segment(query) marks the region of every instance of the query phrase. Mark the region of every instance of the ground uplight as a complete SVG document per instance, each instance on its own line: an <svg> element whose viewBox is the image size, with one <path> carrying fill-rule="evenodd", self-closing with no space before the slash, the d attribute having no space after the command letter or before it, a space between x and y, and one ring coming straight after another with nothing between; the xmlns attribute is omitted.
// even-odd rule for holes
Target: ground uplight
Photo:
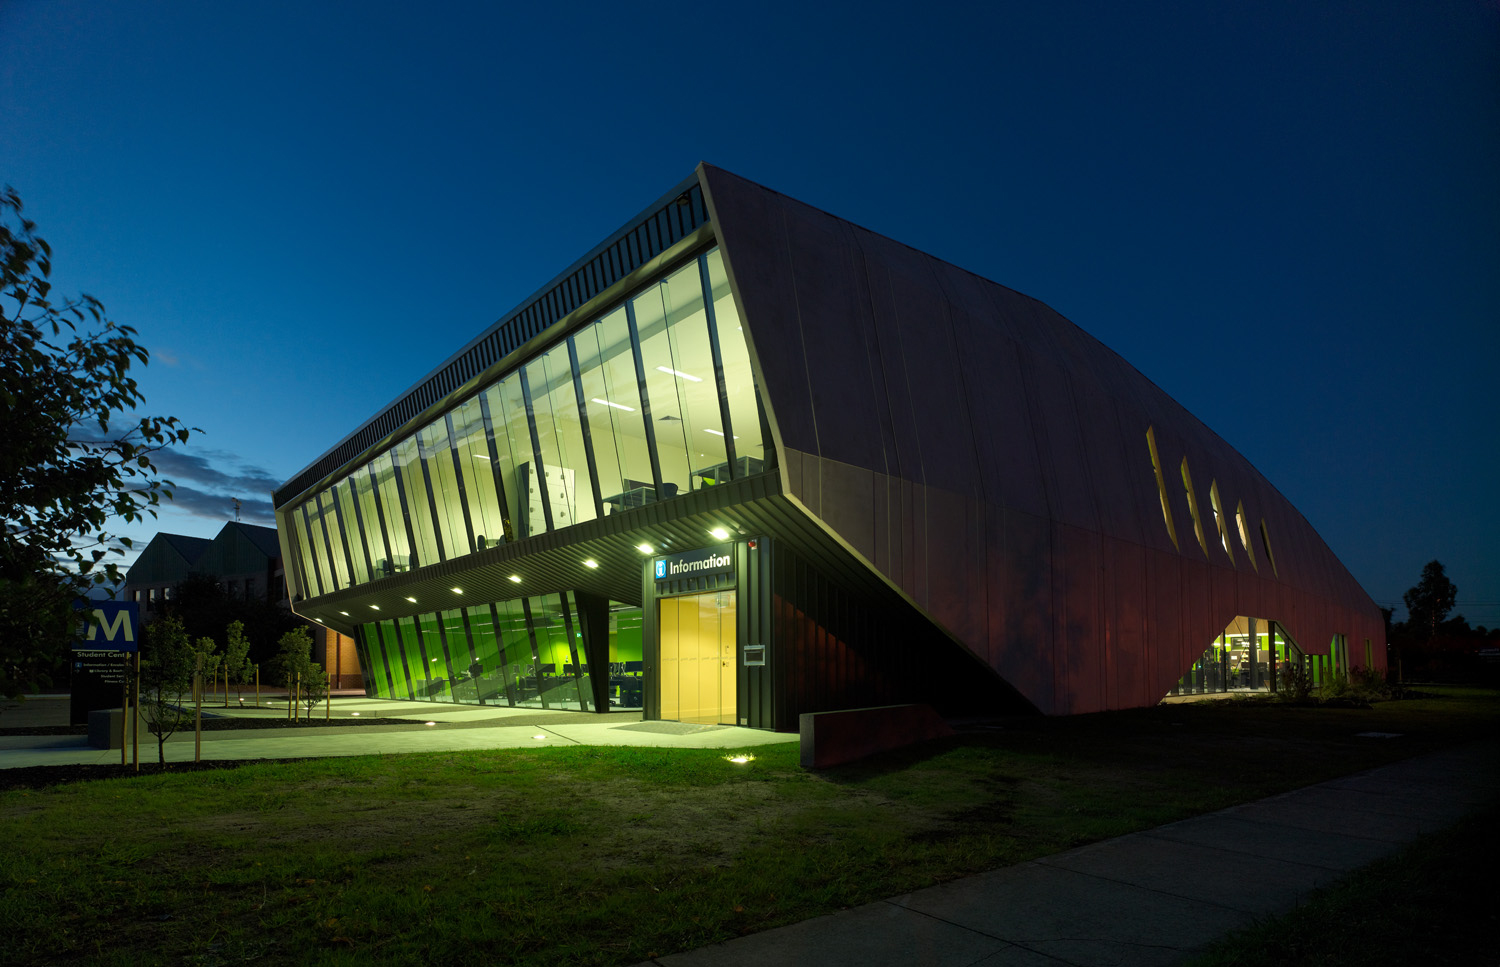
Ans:
<svg viewBox="0 0 1500 967"><path fill-rule="evenodd" d="M756 758L752 755L746 754L736 754L738 755L728 756L725 757L727 761L738 764L744 764Z"/></svg>

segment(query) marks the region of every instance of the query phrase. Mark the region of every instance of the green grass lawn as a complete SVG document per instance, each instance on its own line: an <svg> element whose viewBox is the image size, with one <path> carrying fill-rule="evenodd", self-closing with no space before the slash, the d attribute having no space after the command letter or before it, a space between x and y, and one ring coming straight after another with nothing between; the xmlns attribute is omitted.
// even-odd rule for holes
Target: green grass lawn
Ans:
<svg viewBox="0 0 1500 967"><path fill-rule="evenodd" d="M761 748L742 766L711 750L569 748L328 759L73 784L0 794L7 848L0 851L0 963L629 964L1256 798L1496 732L1500 698L1490 691L1447 689L1425 698L1356 710L1208 702L1055 720L1022 720L819 774L799 769L795 744ZM1358 739L1362 731L1402 732L1400 739Z"/></svg>

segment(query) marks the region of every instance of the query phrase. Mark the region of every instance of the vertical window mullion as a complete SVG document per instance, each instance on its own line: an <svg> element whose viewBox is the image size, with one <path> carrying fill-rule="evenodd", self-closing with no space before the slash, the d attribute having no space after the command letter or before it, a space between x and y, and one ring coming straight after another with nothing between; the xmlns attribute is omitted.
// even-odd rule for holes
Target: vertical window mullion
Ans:
<svg viewBox="0 0 1500 967"><path fill-rule="evenodd" d="M449 451L451 455L467 541L468 541L469 553L473 553L476 548L475 532L468 504L468 498L464 472L459 451L459 442L455 429L451 410L444 418L449 439Z"/></svg>
<svg viewBox="0 0 1500 967"><path fill-rule="evenodd" d="M392 559L392 550L386 523L386 511L383 504L379 482L375 467L375 462L371 461L365 469L368 474L372 496L381 535L382 545L385 555L383 559L387 567L387 571L378 575L380 577L390 576L394 571L394 563ZM376 575L377 569L372 561L371 574Z"/></svg>
<svg viewBox="0 0 1500 967"><path fill-rule="evenodd" d="M318 596L330 592L323 590L321 573L316 558L316 549L313 543L313 531L306 513L307 504L312 501L302 503L297 512L302 516L304 540L308 559L307 564L312 573L312 578L316 585Z"/></svg>
<svg viewBox="0 0 1500 967"><path fill-rule="evenodd" d="M543 680L543 664L537 640L536 626L531 607L529 598L524 597L520 599L524 618L531 647L537 684L538 697L544 709L551 707L548 701L546 690L542 688Z"/></svg>
<svg viewBox="0 0 1500 967"><path fill-rule="evenodd" d="M717 323L706 253L697 257L712 360L718 396L727 461L731 480L739 478L734 434L728 398L728 393L717 328Z"/></svg>
<svg viewBox="0 0 1500 967"><path fill-rule="evenodd" d="M443 561L449 558L445 545L432 480L432 470L429 470L427 457L423 454L424 446L422 440L424 433L420 430L417 434L417 459L421 469L421 474L430 515L430 526L439 561Z"/></svg>
<svg viewBox="0 0 1500 967"><path fill-rule="evenodd" d="M363 519L363 513L360 506L360 495L358 486L355 480L361 470L356 470L347 480L347 485L350 489L351 501L354 510L355 524L360 536L360 550L365 562L365 572L368 581L374 579L375 572L368 548L369 542L367 530Z"/></svg>
<svg viewBox="0 0 1500 967"><path fill-rule="evenodd" d="M641 342L632 301L626 301L626 317L638 384L638 390L641 402L644 431L653 477L653 486L658 500L662 497L663 481L651 413L650 401L647 387L641 346Z"/></svg>
<svg viewBox="0 0 1500 967"><path fill-rule="evenodd" d="M343 518L338 489L339 484L335 484L331 489L333 499L330 508L334 513L348 576L348 585L352 587L357 583L355 579L356 575L348 534ZM342 486L349 486L346 480Z"/></svg>
<svg viewBox="0 0 1500 967"><path fill-rule="evenodd" d="M602 497L584 393L582 386L581 372L574 338L570 336L567 341L572 378L575 394L580 426L585 452L587 469L591 485L596 519L604 516Z"/></svg>
<svg viewBox="0 0 1500 967"><path fill-rule="evenodd" d="M519 688L513 688L509 663L507 659L507 644L502 633L500 617L493 601L487 605L490 613L492 631L496 640L497 662L500 669L501 679L505 694L505 704L510 707L516 707L515 703L519 698Z"/></svg>
<svg viewBox="0 0 1500 967"><path fill-rule="evenodd" d="M502 535L503 541L510 542L515 539L514 531L511 523L512 519L503 484L500 457L495 438L495 424L490 410L487 393L480 393L479 398L482 419L484 423L486 443L490 459L490 471L494 480L497 500L503 525Z"/></svg>
<svg viewBox="0 0 1500 967"><path fill-rule="evenodd" d="M536 420L533 399L526 366L518 370L533 456L532 465L532 474L540 494L546 531L554 530L553 518L545 473L545 465L540 462L542 451Z"/></svg>
<svg viewBox="0 0 1500 967"><path fill-rule="evenodd" d="M572 610L576 599L576 594L571 604L567 591L558 594L569 652L574 670L573 676L574 686L579 698L580 710L591 711L591 698L584 686L585 680L574 631Z"/></svg>

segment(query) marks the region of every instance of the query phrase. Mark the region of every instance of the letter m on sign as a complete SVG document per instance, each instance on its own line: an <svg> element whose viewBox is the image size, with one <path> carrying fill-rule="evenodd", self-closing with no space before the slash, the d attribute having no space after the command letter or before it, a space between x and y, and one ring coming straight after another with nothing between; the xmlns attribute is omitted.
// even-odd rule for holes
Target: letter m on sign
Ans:
<svg viewBox="0 0 1500 967"><path fill-rule="evenodd" d="M86 642L74 646L119 651L137 651L138 604L132 602L89 601L94 620L88 626Z"/></svg>

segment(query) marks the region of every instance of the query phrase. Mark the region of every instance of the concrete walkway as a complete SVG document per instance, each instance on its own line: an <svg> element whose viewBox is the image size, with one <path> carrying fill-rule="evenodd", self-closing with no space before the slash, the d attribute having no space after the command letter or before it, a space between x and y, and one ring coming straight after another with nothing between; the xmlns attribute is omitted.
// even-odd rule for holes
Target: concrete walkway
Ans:
<svg viewBox="0 0 1500 967"><path fill-rule="evenodd" d="M1477 807L1500 800L1500 746L1489 742L1413 759L1217 812L708 947L646 962L661 967L844 967L1059 967L1063 965L1142 967L1177 963L1231 931L1292 908L1306 894L1395 851L1418 836L1447 827Z"/></svg>
<svg viewBox="0 0 1500 967"><path fill-rule="evenodd" d="M798 736L737 727L641 721L640 712L592 713L386 701L366 698L334 697L329 711L332 718L402 718L407 724L368 726L319 726L203 732L202 759L288 758L579 745L746 749L768 744L798 742ZM42 765L120 763L120 751L91 748L84 735L33 736L0 735L0 769ZM0 728L67 723L67 699L35 698L0 712ZM286 719L288 713L284 699L277 708L205 708L205 716L214 715ZM194 734L191 728L169 738L164 753L169 762L194 760ZM140 738L141 763L157 762L157 738L143 729ZM322 707L313 714L313 723L324 720Z"/></svg>

